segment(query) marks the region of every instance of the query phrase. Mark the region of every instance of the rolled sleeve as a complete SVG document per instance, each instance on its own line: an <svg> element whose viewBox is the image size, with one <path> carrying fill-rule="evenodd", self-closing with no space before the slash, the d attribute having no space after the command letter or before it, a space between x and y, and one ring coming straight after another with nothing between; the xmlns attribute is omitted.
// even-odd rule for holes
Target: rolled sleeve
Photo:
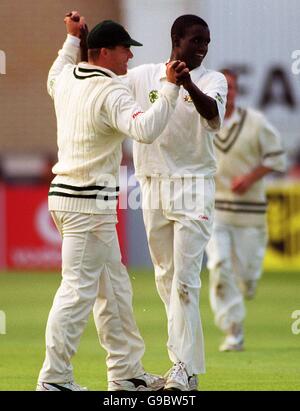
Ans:
<svg viewBox="0 0 300 411"><path fill-rule="evenodd" d="M287 165L286 158L286 154L283 148L282 141L281 137L278 131L269 123L264 119L264 123L261 129L259 137L259 141L261 146L262 154L262 162L263 166L267 167L275 171L281 172L285 172Z"/></svg>
<svg viewBox="0 0 300 411"><path fill-rule="evenodd" d="M225 114L226 108L226 104L227 94L228 88L226 79L224 75L220 73L215 72L207 86L203 91L206 95L214 99L217 105L218 112L217 116L210 120L204 119L206 118L201 117L201 122L203 126L209 131L213 131L215 132L219 130L222 126Z"/></svg>

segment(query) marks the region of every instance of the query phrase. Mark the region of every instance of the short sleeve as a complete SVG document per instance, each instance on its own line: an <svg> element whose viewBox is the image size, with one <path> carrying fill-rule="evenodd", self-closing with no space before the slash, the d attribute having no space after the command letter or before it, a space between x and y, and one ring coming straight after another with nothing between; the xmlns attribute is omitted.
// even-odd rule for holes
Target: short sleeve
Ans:
<svg viewBox="0 0 300 411"><path fill-rule="evenodd" d="M218 131L222 126L225 114L226 106L227 93L228 89L227 82L225 76L221 73L216 72L212 72L209 77L211 77L205 86L202 90L203 94L204 93L215 100L217 104L218 112L218 116L210 120L204 119L206 118L201 117L201 121L203 126L210 131Z"/></svg>
<svg viewBox="0 0 300 411"><path fill-rule="evenodd" d="M259 143L261 148L262 158L262 165L271 169L275 171L284 172L286 169L286 154L283 148L282 140L278 130L274 127L262 116L262 124L261 129L259 135Z"/></svg>

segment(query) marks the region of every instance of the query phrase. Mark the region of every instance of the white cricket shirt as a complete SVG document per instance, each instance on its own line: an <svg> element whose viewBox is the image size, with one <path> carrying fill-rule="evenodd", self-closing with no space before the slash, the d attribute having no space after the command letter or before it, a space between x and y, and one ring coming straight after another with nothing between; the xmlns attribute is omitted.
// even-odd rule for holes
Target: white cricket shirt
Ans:
<svg viewBox="0 0 300 411"><path fill-rule="evenodd" d="M202 66L191 71L191 78L201 91L216 100L218 108L219 115L210 121L203 118L197 111L187 91L181 86L175 110L162 134L150 146L134 142L133 147L134 164L137 177L142 176L182 176L186 175L199 176L214 176L216 169L216 163L213 142L214 134L220 127L223 121L225 110L227 91L227 83L223 74L206 69ZM148 109L155 101L166 81L166 64L146 64L128 71L127 81L136 99L144 110Z"/></svg>

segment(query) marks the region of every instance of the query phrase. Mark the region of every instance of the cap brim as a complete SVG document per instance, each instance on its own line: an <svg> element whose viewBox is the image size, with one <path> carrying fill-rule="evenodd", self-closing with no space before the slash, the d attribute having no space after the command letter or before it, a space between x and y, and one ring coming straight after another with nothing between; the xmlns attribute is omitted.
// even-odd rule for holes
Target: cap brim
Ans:
<svg viewBox="0 0 300 411"><path fill-rule="evenodd" d="M143 44L142 44L131 38L131 39L126 41L123 43L122 44L129 46L143 46Z"/></svg>

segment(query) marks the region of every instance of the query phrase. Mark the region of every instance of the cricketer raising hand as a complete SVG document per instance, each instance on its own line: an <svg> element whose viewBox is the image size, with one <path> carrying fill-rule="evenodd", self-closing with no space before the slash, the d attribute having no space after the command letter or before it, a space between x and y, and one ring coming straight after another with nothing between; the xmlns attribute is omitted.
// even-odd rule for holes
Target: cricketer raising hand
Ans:
<svg viewBox="0 0 300 411"><path fill-rule="evenodd" d="M112 21L101 22L92 29L87 38L88 62L76 63L80 50L80 38L85 25L84 18L77 12L73 12L64 17L68 36L49 72L48 81L48 92L54 101L57 123L58 162L53 169L55 176L49 191L49 209L62 238L62 279L49 314L46 331L46 357L38 379L37 391L80 391L85 389L74 382L71 360L76 352L89 315L93 311L100 342L106 351L108 389L112 391L121 390L135 391L142 390L158 390L164 386L164 379L145 372L141 362L144 351L144 343L134 320L132 306L132 289L127 271L121 262L120 251L115 226L117 221L116 208L119 190L118 180L121 157L121 145L125 134L144 144L150 144L162 133L174 110L180 89L176 84L188 75L186 65L178 61L169 64L167 70L167 80L156 103L146 112L135 101L128 87L121 82L117 75L126 74L128 60L132 58L131 46L142 46L120 25Z"/></svg>

